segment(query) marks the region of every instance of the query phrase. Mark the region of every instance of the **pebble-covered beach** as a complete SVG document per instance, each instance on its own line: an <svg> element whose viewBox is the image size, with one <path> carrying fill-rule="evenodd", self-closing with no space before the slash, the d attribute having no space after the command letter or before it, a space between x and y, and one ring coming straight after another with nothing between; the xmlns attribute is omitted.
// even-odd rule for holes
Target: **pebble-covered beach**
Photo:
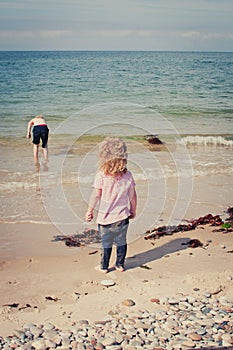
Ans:
<svg viewBox="0 0 233 350"><path fill-rule="evenodd" d="M154 312L143 309L138 309L133 299L126 299L114 309L110 310L108 318L91 323L87 320L77 320L67 329L60 329L50 322L42 324L30 323L26 324L20 329L15 330L12 334L4 338L0 337L0 346L2 350L38 350L57 349L100 350L104 349L121 350L136 350L142 349L153 350L192 349L202 348L215 349L224 347L233 349L233 301L221 296L213 295L206 293L202 298L198 299L190 295L177 298L151 299L154 306Z"/></svg>

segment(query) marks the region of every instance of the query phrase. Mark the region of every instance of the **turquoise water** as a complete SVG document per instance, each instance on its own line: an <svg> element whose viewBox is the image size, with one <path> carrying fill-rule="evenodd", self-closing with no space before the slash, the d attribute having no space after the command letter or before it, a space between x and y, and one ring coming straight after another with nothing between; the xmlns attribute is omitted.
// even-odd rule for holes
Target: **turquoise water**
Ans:
<svg viewBox="0 0 233 350"><path fill-rule="evenodd" d="M47 118L52 132L65 120L71 116L76 115L77 122L82 121L82 110L91 108L91 114L84 117L91 127L96 117L93 106L101 104L118 103L138 104L147 108L150 112L159 113L173 124L179 134L232 134L233 106L232 94L233 90L233 53L171 52L150 52L66 51L38 51L12 52L0 52L0 136L12 136L21 137L25 135L25 127L28 119L38 114L42 114ZM121 110L125 123L131 123L132 117L130 110ZM117 113L109 116L113 122L118 123L119 119ZM144 113L138 112L136 118L143 120L148 117Z"/></svg>

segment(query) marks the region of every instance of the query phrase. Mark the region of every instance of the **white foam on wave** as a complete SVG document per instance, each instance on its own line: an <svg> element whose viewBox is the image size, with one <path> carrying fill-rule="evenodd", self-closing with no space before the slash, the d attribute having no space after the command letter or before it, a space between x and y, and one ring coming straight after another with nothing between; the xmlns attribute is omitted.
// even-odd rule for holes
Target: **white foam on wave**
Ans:
<svg viewBox="0 0 233 350"><path fill-rule="evenodd" d="M201 177L215 175L232 175L233 173L233 167L218 167L214 168L202 168L194 169L193 176L197 177Z"/></svg>
<svg viewBox="0 0 233 350"><path fill-rule="evenodd" d="M37 185L34 183L30 183L26 181L18 181L20 182L13 181L9 181L0 184L0 191L7 191L14 192L21 189L32 189L36 188Z"/></svg>
<svg viewBox="0 0 233 350"><path fill-rule="evenodd" d="M197 136L188 136L181 138L182 139L176 142L186 145L190 145L209 146L222 146L233 147L233 140L228 140L222 136L201 136L195 135Z"/></svg>
<svg viewBox="0 0 233 350"><path fill-rule="evenodd" d="M165 180L172 179L181 178L185 179L190 177L190 173L187 173L185 170L177 172L172 167L164 166L163 172L159 172L154 169L147 169L147 175L135 172L133 175L136 182L140 181L161 180ZM200 165L200 164L192 169L192 176L196 177L214 175L218 174L222 175L226 174L227 175L233 174L233 166L218 166L214 163L210 163L208 164ZM93 182L93 178L86 178L84 179L79 179L79 184L86 184L91 186Z"/></svg>

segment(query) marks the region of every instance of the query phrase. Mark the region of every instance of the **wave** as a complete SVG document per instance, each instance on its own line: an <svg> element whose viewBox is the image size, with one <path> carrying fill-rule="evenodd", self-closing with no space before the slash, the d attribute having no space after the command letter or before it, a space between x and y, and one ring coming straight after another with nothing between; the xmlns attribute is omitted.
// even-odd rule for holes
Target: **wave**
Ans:
<svg viewBox="0 0 233 350"><path fill-rule="evenodd" d="M28 190L32 189L37 188L37 184L33 183L30 183L26 181L18 181L20 182L14 181L7 181L9 182L1 183L0 186L0 191L4 191L15 192L15 191L23 189L24 190Z"/></svg>
<svg viewBox="0 0 233 350"><path fill-rule="evenodd" d="M182 139L176 142L186 145L190 145L207 146L220 146L233 147L233 140L229 140L222 136L187 136L182 138L180 138Z"/></svg>
<svg viewBox="0 0 233 350"><path fill-rule="evenodd" d="M209 176L222 175L226 175L228 176L233 174L233 167L214 167L216 168L204 169L205 168L194 169L193 174L194 177L202 177Z"/></svg>

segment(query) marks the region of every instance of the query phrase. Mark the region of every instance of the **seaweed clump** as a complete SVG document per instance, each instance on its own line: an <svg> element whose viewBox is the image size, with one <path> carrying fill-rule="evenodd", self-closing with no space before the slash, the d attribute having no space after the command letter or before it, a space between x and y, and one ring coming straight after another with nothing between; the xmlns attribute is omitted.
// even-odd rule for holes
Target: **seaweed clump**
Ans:
<svg viewBox="0 0 233 350"><path fill-rule="evenodd" d="M171 235L178 232L182 232L186 231L195 230L198 226L203 225L207 225L207 224L211 226L220 227L221 228L213 230L213 232L222 232L224 233L233 232L233 222L229 223L229 221L233 221L233 207L231 207L227 209L227 214L228 212L229 216L224 222L220 215L216 215L208 214L204 216L198 217L200 218L190 220L187 224L182 224L171 226L162 226L155 228L146 231L144 238L145 240L152 239L157 239L165 235Z"/></svg>
<svg viewBox="0 0 233 350"><path fill-rule="evenodd" d="M78 247L87 245L92 244L100 243L101 240L99 234L97 230L93 229L86 229L81 233L79 235L79 233L72 235L60 235L54 236L54 240L52 241L61 241L65 242L65 245L69 247Z"/></svg>

